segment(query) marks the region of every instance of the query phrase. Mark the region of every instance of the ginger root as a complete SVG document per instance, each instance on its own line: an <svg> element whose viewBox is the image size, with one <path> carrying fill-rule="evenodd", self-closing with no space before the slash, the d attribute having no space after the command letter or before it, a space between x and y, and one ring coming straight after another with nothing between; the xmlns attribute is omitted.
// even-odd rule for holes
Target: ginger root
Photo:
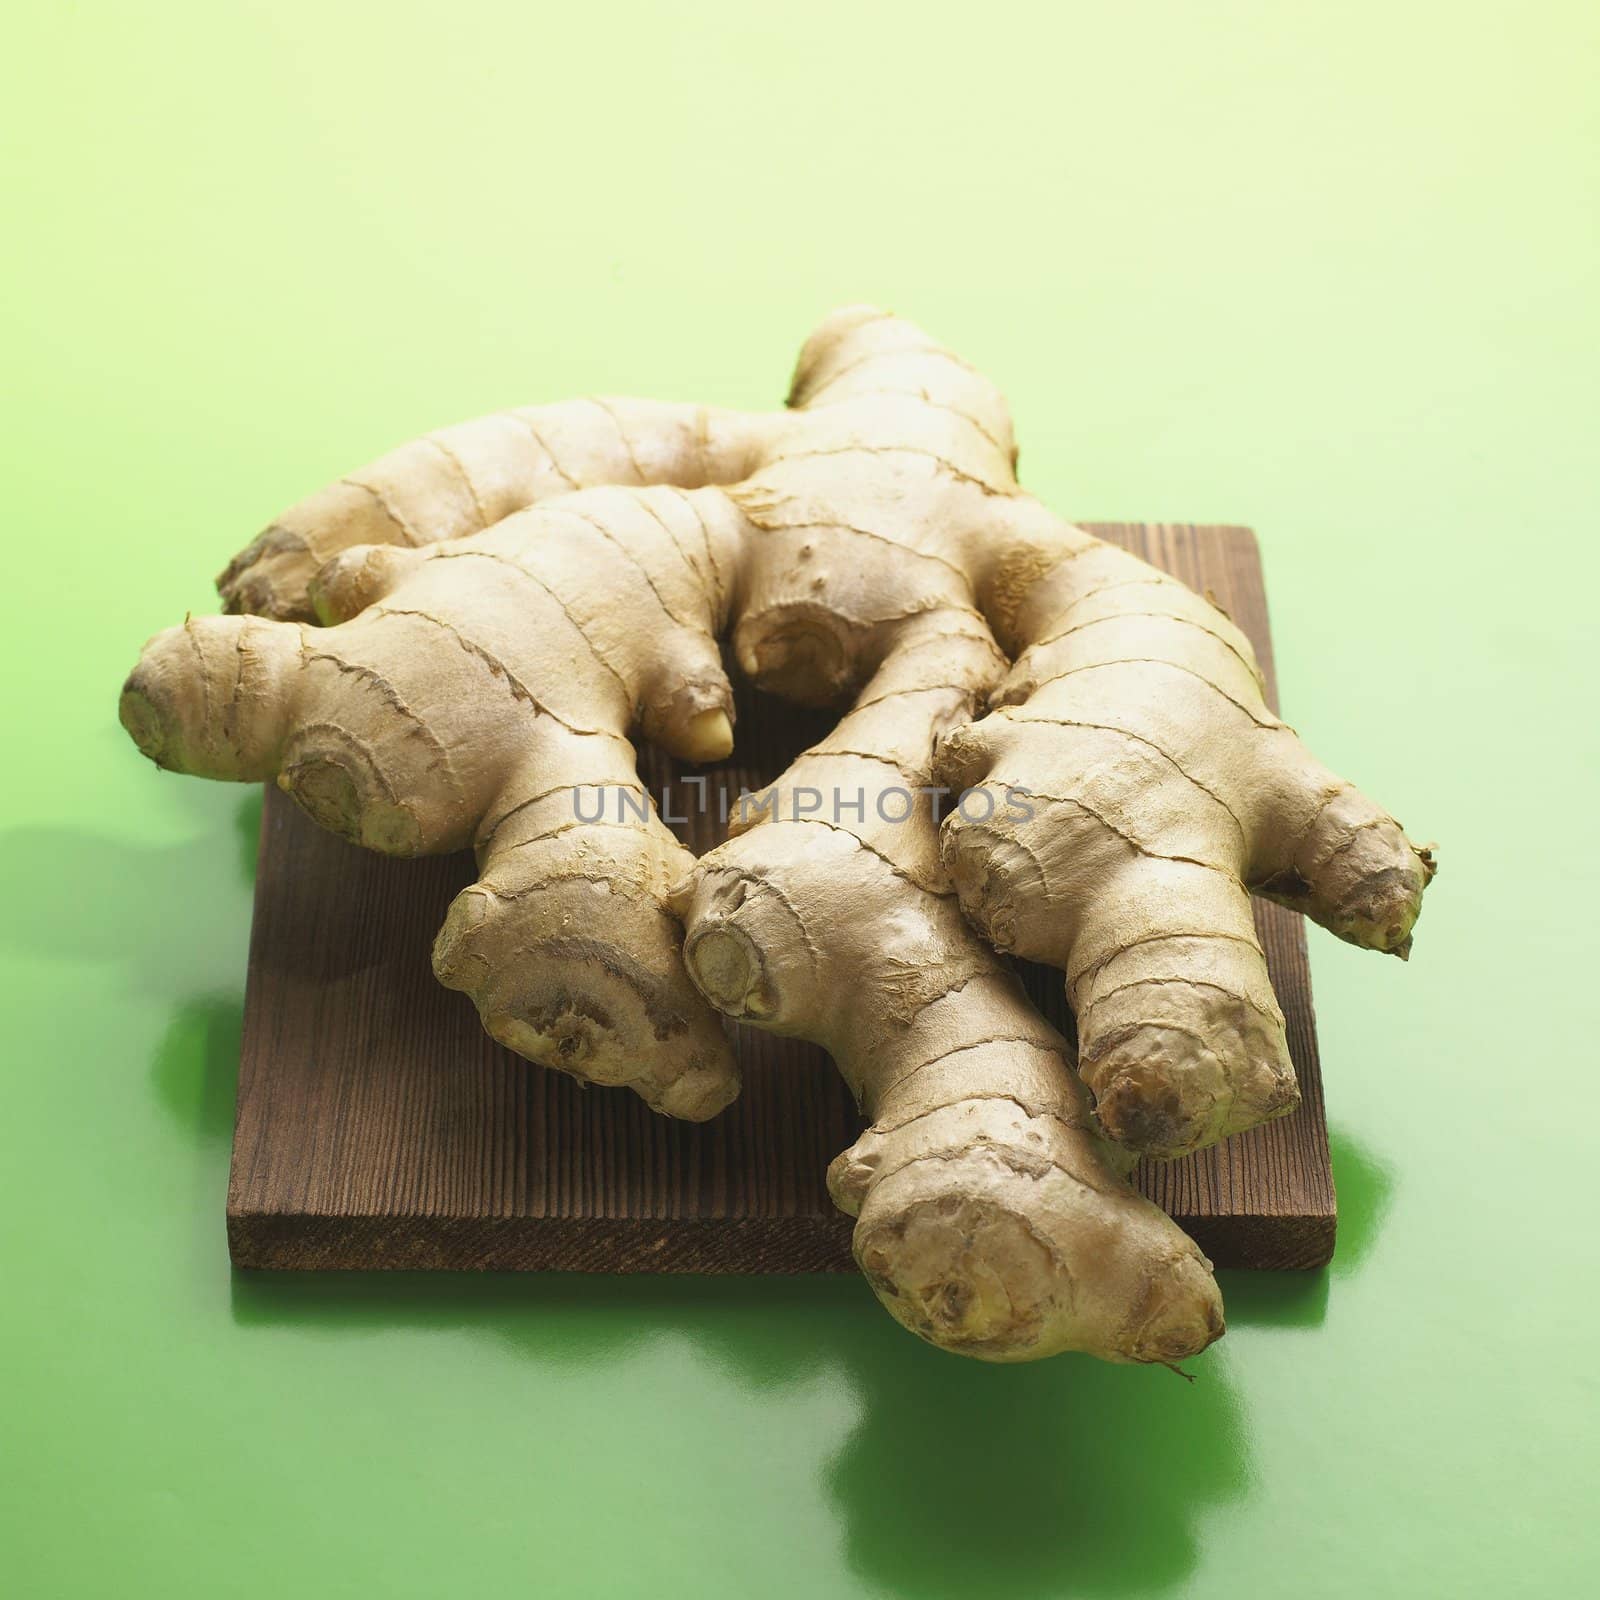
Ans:
<svg viewBox="0 0 1600 1600"><path fill-rule="evenodd" d="M211 777L276 782L319 823L366 847L401 856L474 848L481 876L455 899L433 950L439 980L472 996L490 1034L513 1051L591 1082L628 1085L656 1109L693 1120L713 1116L737 1094L737 1072L720 1024L686 979L666 890L694 861L662 824L640 788L627 731L635 725L687 760L725 755L731 743L731 693L714 642L726 599L713 574L730 563L737 518L720 491L593 489L514 515L476 537L418 548L352 547L321 567L306 594L324 627L252 616L194 619L152 641L123 693L122 720L142 749L162 766ZM592 785L639 802L588 822L579 795Z"/></svg>
<svg viewBox="0 0 1600 1600"><path fill-rule="evenodd" d="M1126 1184L1127 1159L1104 1140L1070 1064L1069 1046L1030 1006L1017 979L963 918L940 861L930 773L936 729L963 719L1003 665L983 629L924 614L900 624L884 662L835 731L754 802L732 839L703 858L678 890L690 974L713 1005L744 1022L817 1041L829 1049L872 1125L829 1169L830 1192L841 1209L855 1216L854 1255L882 1303L910 1330L941 1347L992 1361L1018 1361L1074 1349L1121 1361L1174 1363L1202 1349L1223 1331L1222 1304L1207 1261L1170 1219ZM827 809L812 815L811 796L830 796Z"/></svg>
<svg viewBox="0 0 1600 1600"><path fill-rule="evenodd" d="M1346 940L1405 956L1433 861L1385 813L1318 764L1267 707L1250 645L1225 617L1181 584L1060 520L1017 486L1010 414L991 383L906 321L862 306L829 317L804 345L786 411L746 413L627 400L585 400L498 414L417 440L291 509L230 565L218 582L231 616L192 621L153 640L123 690L123 724L159 765L217 778L278 781L314 819L369 847L404 855L474 846L481 876L453 905L434 951L440 980L470 994L493 1036L531 1059L598 1083L625 1083L666 1113L706 1118L738 1091L718 1012L822 1041L834 1054L874 1123L830 1177L869 1279L896 1315L938 1344L999 1360L1077 1347L1120 1359L1175 1361L1221 1332L1220 1306L1202 1257L1122 1182L1101 1130L1135 1154L1174 1156L1291 1109L1297 1097L1281 1022L1249 911L1252 892L1299 907ZM867 797L861 814L765 817L697 864L640 795L630 734L694 762L727 755L734 730L720 640L756 685L804 704L855 708L774 790ZM1055 1037L975 933L1065 972L1092 1108ZM939 827L925 802L885 818L885 796L935 784L967 793ZM578 794L592 785L637 796L637 810L587 822Z"/></svg>

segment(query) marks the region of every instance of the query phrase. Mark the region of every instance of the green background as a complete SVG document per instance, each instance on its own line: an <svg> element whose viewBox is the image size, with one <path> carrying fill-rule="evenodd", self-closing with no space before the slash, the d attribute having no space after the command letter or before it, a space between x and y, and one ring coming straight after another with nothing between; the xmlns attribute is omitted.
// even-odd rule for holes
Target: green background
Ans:
<svg viewBox="0 0 1600 1600"><path fill-rule="evenodd" d="M1593 4L1224 3L544 5L102 4L11 6L0 74L4 175L4 707L0 1359L0 1585L16 1596L884 1595L1558 1594L1595 1577L1595 738L1594 603L1600 352L1600 13ZM1250 521L1263 536L1287 711L1317 750L1441 847L1443 865L1408 968L1311 936L1344 1234L1328 1274L1226 1279L1231 1328L1194 1383L1072 1359L1002 1371L943 1357L896 1330L857 1281L229 1279L222 1216L258 798L155 773L115 725L116 690L146 635L214 602L208 578L278 507L420 430L502 406L593 390L771 404L813 320L854 298L893 304L995 375L1014 401L1027 483L1071 515Z"/></svg>

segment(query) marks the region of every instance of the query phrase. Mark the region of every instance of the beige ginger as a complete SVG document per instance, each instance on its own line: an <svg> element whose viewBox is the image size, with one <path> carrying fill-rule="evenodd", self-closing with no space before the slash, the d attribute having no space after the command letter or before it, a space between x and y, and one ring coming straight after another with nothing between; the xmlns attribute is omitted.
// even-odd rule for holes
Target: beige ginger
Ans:
<svg viewBox="0 0 1600 1600"><path fill-rule="evenodd" d="M908 1328L941 1347L992 1360L1021 1361L1072 1348L1115 1360L1176 1363L1222 1333L1222 1305L1207 1261L1170 1220L1123 1181L1128 1161L1103 1140L1066 1046L1025 998L1017 978L964 920L940 859L931 768L935 731L963 720L1003 665L978 621L923 613L896 628L893 647L834 732L746 807L732 839L703 859L679 889L677 904L690 929L685 955L694 981L718 1008L746 1023L819 1041L830 1051L872 1125L829 1169L829 1189L840 1208L857 1217L854 1254L881 1301Z"/></svg>
<svg viewBox="0 0 1600 1600"><path fill-rule="evenodd" d="M1142 1359L1175 1359L1221 1327L1198 1292L1135 1312L1150 1284L1193 1275L1169 1242L1137 1252L1114 1315L1078 1315L1089 1256L1075 1255L1090 1224L1062 1184L1124 1200L1059 1055L952 907L996 945L1061 967L1078 1017L1082 1070L1103 1127L1134 1152L1175 1155L1289 1109L1296 1098L1282 1024L1249 913L1251 892L1296 905L1349 941L1404 955L1432 864L1385 813L1318 764L1266 706L1250 646L1225 617L1177 582L1061 521L1017 487L1009 413L994 387L908 322L858 307L831 316L802 350L789 410L769 414L597 399L500 414L416 441L289 511L222 575L231 617L198 619L153 640L124 690L123 722L161 765L216 777L278 781L314 818L367 845L401 855L475 846L481 877L453 906L434 952L440 979L471 994L493 1035L533 1059L600 1083L628 1083L660 1110L703 1118L738 1087L716 1015L702 1002L828 1043L877 1123L834 1179L869 1274L898 1315L940 1342L997 1357L1075 1346ZM697 866L651 814L582 822L576 790L637 786L630 734L696 761L730 749L732 704L717 641L758 685L810 705L857 697L855 712L784 781L855 788L934 765L934 779L995 800L888 834L809 821L758 824ZM1008 1260L1055 1201L1038 1270L1017 1274ZM757 915L756 909L804 884L802 916ZM976 1033L941 1066L927 1053L977 1028ZM826 981L848 950L852 985Z"/></svg>

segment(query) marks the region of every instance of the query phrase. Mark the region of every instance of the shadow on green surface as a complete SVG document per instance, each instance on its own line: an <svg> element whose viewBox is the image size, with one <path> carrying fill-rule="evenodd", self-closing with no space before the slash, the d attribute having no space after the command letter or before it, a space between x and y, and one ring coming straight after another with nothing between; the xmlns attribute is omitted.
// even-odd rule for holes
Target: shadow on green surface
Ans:
<svg viewBox="0 0 1600 1600"><path fill-rule="evenodd" d="M1393 1170L1346 1131L1330 1127L1329 1143L1339 1211L1336 1248L1330 1271L1339 1277L1351 1273L1364 1262L1377 1241L1393 1192L1395 1181Z"/></svg>
<svg viewBox="0 0 1600 1600"><path fill-rule="evenodd" d="M242 1038L243 996L219 994L185 1003L173 1016L152 1061L151 1082L164 1109L202 1144L228 1140L233 1128L236 1084Z"/></svg>
<svg viewBox="0 0 1600 1600"><path fill-rule="evenodd" d="M757 1392L824 1374L841 1377L856 1400L857 1420L825 1468L825 1485L841 1511L845 1557L873 1589L910 1600L962 1595L1113 1595L1183 1591L1203 1548L1207 1520L1217 1508L1245 1497L1252 1482L1249 1419L1221 1354L1196 1361L1192 1386L1159 1370L1112 1367L1077 1357L1009 1368L952 1359L915 1342L884 1316L858 1281L848 1278L583 1277L575 1275L249 1274L234 1275L231 1309L240 1328L291 1326L331 1335L471 1328L547 1369L604 1362L665 1336L678 1338ZM1324 1319L1334 1273L1222 1273L1233 1328L1313 1328ZM1385 1166L1347 1133L1332 1137L1342 1208L1337 1275L1356 1270L1376 1239L1392 1182Z"/></svg>
<svg viewBox="0 0 1600 1600"><path fill-rule="evenodd" d="M679 1340L754 1393L825 1376L839 1380L854 1398L856 1419L823 1470L824 1486L840 1511L844 1559L868 1587L907 1600L971 1595L1107 1595L1182 1593L1195 1569L1211 1515L1248 1494L1252 1478L1249 1420L1221 1353L1196 1361L1192 1386L1161 1370L1117 1368L1078 1358L999 1369L952 1358L921 1345L892 1324L855 1278L586 1277L574 1275L298 1274L234 1274L231 1313L240 1330L288 1327L335 1338L418 1330L470 1330L549 1372L619 1360L664 1338ZM155 1097L198 1146L215 1149L230 1131L242 1008L237 996L208 992L177 1007L151 1064ZM1233 1273L1222 1274L1232 1326L1302 1328L1322 1322L1331 1274ZM1392 1184L1385 1166L1346 1134L1332 1139L1342 1209L1336 1275L1354 1270L1372 1247ZM106 951L150 918L150 898L163 907L184 894L182 850L141 852L98 840L100 855L84 870L119 874L127 927L103 937ZM245 881L253 871L261 796L253 792L233 812ZM25 856L0 844L0 881ZM134 955L133 975L143 977L148 956ZM216 852L215 832L194 846Z"/></svg>
<svg viewBox="0 0 1600 1600"><path fill-rule="evenodd" d="M245 791L171 780L164 790L180 813L193 819L199 830L191 837L161 846L71 827L20 827L0 833L0 904L29 907L29 916L0 920L0 949L123 968L130 986L143 994L181 994L193 986L196 966L215 950L236 948L249 919L237 893L216 888L219 849L234 857L245 889L253 884L262 805L260 788Z"/></svg>
<svg viewBox="0 0 1600 1600"><path fill-rule="evenodd" d="M234 824L239 850L239 861L241 876L244 882L253 886L256 878L264 797L264 790L253 786L235 811Z"/></svg>
<svg viewBox="0 0 1600 1600"><path fill-rule="evenodd" d="M877 1586L904 1596L1118 1594L1182 1589L1200 1554L1206 1516L1216 1505L1240 1498L1250 1483L1248 1435L1240 1402L1217 1362L1198 1362L1191 1387L1164 1371L1115 1368L1081 1359L996 1370L947 1357L913 1361L892 1349L880 1363L855 1369L864 1393L863 1417L828 1469L829 1487L844 1512L847 1556L853 1569Z"/></svg>
<svg viewBox="0 0 1600 1600"><path fill-rule="evenodd" d="M1078 1358L1001 1369L952 1358L917 1343L884 1316L860 1282L851 1278L758 1279L235 1273L231 1309L241 1329L286 1326L333 1335L471 1327L547 1369L604 1362L667 1336L680 1338L718 1368L757 1392L824 1374L842 1379L856 1400L858 1420L825 1469L826 1488L840 1509L847 1562L873 1589L914 1600L967 1594L1120 1594L1181 1588L1197 1559L1209 1510L1243 1495L1250 1482L1248 1432L1236 1394L1219 1360L1197 1361L1193 1385L1159 1369L1114 1368Z"/></svg>
<svg viewBox="0 0 1600 1600"><path fill-rule="evenodd" d="M1229 1327L1262 1326L1285 1328L1310 1328L1320 1326L1325 1319L1330 1293L1329 1273L1325 1270L1281 1272L1242 1270L1219 1270L1215 1276L1222 1291Z"/></svg>
<svg viewBox="0 0 1600 1600"><path fill-rule="evenodd" d="M1380 1233L1394 1182L1390 1169L1347 1132L1329 1128L1329 1144L1338 1198L1339 1214L1335 1255L1327 1270L1308 1272L1223 1271L1218 1273L1231 1326L1315 1327L1324 1320L1334 1278L1351 1275L1366 1260Z"/></svg>

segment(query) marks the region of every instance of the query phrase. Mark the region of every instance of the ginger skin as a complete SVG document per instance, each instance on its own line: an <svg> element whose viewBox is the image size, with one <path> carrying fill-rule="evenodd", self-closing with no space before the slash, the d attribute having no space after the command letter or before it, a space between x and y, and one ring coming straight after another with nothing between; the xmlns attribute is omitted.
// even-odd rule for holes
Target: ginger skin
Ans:
<svg viewBox="0 0 1600 1600"><path fill-rule="evenodd" d="M895 630L887 657L835 731L749 806L750 822L702 860L677 891L690 974L713 1005L746 1023L815 1040L829 1049L872 1125L829 1169L830 1192L841 1209L855 1216L854 1255L880 1300L903 1325L940 1347L990 1361L1021 1361L1074 1349L1117 1361L1173 1363L1200 1351L1223 1332L1222 1303L1205 1257L1163 1212L1128 1187L1125 1157L1102 1138L1064 1040L1030 1006L1016 978L963 918L939 856L937 825L928 795L935 731L970 716L973 702L1003 668L986 633L970 618L954 627L932 614L912 617ZM813 795L846 799L810 814Z"/></svg>
<svg viewBox="0 0 1600 1600"><path fill-rule="evenodd" d="M627 1083L662 1111L712 1116L738 1089L716 1011L819 1040L832 1050L875 1124L832 1171L835 1196L858 1215L857 1256L891 1311L937 1344L999 1360L1084 1348L1115 1359L1175 1361L1220 1333L1220 1308L1202 1257L1122 1183L1095 1124L1135 1154L1175 1156L1289 1110L1297 1099L1282 1023L1249 912L1252 892L1297 906L1348 941L1405 956L1433 864L1389 816L1318 764L1267 707L1250 646L1226 618L1178 582L1060 520L1017 486L1010 414L995 387L908 322L859 306L829 316L802 349L787 411L743 413L641 401L584 400L491 416L417 440L286 512L218 580L231 616L196 620L153 639L123 691L122 720L142 750L171 769L251 782L274 777L319 823L401 856L475 846L481 877L453 905L434 952L441 980L470 993L494 1036L531 1059L600 1083ZM630 734L694 761L725 756L733 734L719 639L756 685L804 704L855 708L778 786L875 795L916 775L974 795L944 820L764 820L696 864L656 819L581 821L578 788L637 786ZM1093 1114L1052 1035L972 931L1065 972Z"/></svg>
<svg viewBox="0 0 1600 1600"><path fill-rule="evenodd" d="M646 803L583 823L579 790L640 791L628 730L635 726L687 760L727 753L732 698L714 643L725 601L711 575L738 520L720 492L647 488L586 490L512 516L479 536L417 548L353 547L324 565L308 589L323 627L254 617L196 619L153 640L123 694L123 721L148 756L170 769L247 781L273 779L319 823L367 847L402 856L475 848L481 876L454 901L433 952L439 980L472 996L492 1036L527 1057L595 1083L626 1083L658 1110L697 1120L716 1114L738 1092L736 1069L720 1024L686 979L666 889L694 863Z"/></svg>

